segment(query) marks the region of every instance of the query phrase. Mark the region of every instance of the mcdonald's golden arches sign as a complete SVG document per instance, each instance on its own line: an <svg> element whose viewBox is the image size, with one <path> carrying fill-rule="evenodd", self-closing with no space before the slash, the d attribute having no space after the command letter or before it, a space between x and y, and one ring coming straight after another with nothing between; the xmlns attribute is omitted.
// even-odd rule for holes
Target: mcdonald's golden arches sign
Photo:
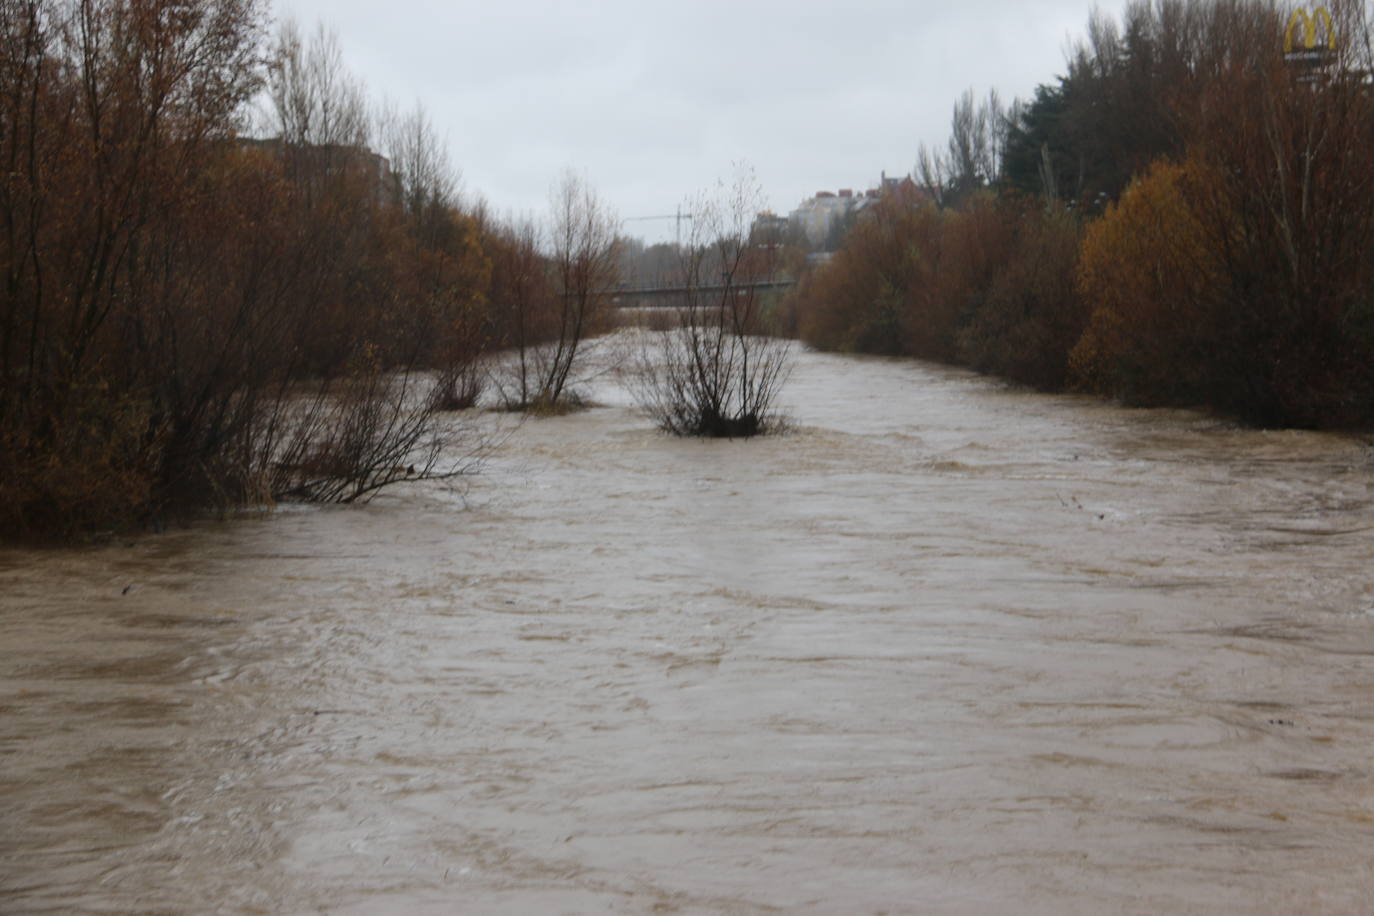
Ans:
<svg viewBox="0 0 1374 916"><path fill-rule="evenodd" d="M1323 50L1318 43L1318 27L1322 27L1325 39L1325 50L1335 51L1336 47L1336 38L1331 15L1325 7L1318 7L1309 15L1306 9L1298 8L1292 13L1285 31L1284 44L1284 51L1286 55L1294 53L1294 39L1297 31L1301 26L1304 43L1303 48L1310 52Z"/></svg>

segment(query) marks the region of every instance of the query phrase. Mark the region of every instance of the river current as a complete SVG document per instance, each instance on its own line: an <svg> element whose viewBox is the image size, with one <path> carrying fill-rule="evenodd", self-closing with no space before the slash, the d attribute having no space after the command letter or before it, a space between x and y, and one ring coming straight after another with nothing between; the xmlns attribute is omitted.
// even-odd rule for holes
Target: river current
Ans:
<svg viewBox="0 0 1374 916"><path fill-rule="evenodd" d="M800 352L785 398L792 429L767 441L679 441L657 433L610 378L597 383L593 410L520 424L461 488L405 486L359 508L289 508L73 551L0 550L0 913L1369 913L1374 892L1374 457L1360 439L1308 432L1247 430L1195 412L1123 409L1093 399L1028 393L956 368ZM512 421L486 414L464 422L489 427Z"/></svg>

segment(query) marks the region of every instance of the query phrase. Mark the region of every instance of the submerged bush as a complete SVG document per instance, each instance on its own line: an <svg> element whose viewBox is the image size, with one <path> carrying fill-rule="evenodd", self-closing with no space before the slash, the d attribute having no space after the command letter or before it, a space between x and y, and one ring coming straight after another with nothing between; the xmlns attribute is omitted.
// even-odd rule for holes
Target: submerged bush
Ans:
<svg viewBox="0 0 1374 916"><path fill-rule="evenodd" d="M676 327L650 336L653 343L638 358L636 392L639 402L662 429L675 435L744 439L777 430L781 423L776 401L790 370L790 344L785 340L764 335L770 320L765 295L755 284L772 279L776 268L777 246L750 237L750 226L760 194L751 174L742 172L731 187L722 186L715 198L700 197L693 208L692 238L682 250L677 283L684 291Z"/></svg>

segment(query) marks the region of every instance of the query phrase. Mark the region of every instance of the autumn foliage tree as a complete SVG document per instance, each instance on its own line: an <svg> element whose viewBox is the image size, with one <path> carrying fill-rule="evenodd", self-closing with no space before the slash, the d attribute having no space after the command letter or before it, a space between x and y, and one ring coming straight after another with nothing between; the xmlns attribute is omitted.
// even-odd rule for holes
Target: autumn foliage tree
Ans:
<svg viewBox="0 0 1374 916"><path fill-rule="evenodd" d="M998 238L1002 246L984 264L989 282L978 286L977 298L958 331L959 360L981 371L998 374L1020 383L1053 390L1065 388L1071 379L1069 355L1087 325L1087 308L1074 282L1082 227L1078 217L1062 207L1014 199L993 207L1006 234Z"/></svg>
<svg viewBox="0 0 1374 916"><path fill-rule="evenodd" d="M393 278L387 296L394 357L404 364L416 363L439 370L442 403L451 408L471 407L480 395L484 376L478 357L494 343L487 313L493 263L485 242L482 216L463 211L458 198L457 174L426 112L418 106L407 113L386 112L381 129L383 148L388 153L398 199L396 235L388 244L391 263L388 275Z"/></svg>
<svg viewBox="0 0 1374 916"><path fill-rule="evenodd" d="M943 216L909 185L886 195L851 231L847 241L824 268L804 274L787 307L795 311L799 337L813 344L829 349L897 355L917 352L934 357L953 354L953 331L914 309L914 299L927 289L939 272Z"/></svg>
<svg viewBox="0 0 1374 916"><path fill-rule="evenodd" d="M1156 164L1089 233L1082 260L1082 289L1097 305L1093 323L1074 357L1087 381L1135 399L1161 403L1210 404L1262 424L1354 425L1374 418L1370 307L1374 240L1374 169L1363 152L1374 139L1374 105L1362 73L1369 71L1360 9L1352 4L1332 5L1337 50L1316 73L1296 68L1272 51L1286 21L1275 8L1255 7L1247 18L1231 18L1231 33L1220 33L1233 48L1250 49L1218 73L1190 122L1190 154L1182 165ZM1267 58L1255 46L1270 47Z"/></svg>
<svg viewBox="0 0 1374 916"><path fill-rule="evenodd" d="M0 530L65 530L77 526L111 524L145 510L169 472L168 451L185 438L201 400L188 377L169 382L160 359L174 330L169 310L177 310L182 288L203 280L207 269L181 272L185 224L213 192L204 183L241 107L259 86L255 66L261 11L254 0L203 0L197 3L27 0L0 2L0 97L4 105L0 153L7 174L0 188L0 260L6 281L0 316ZM196 321L178 313L176 325Z"/></svg>
<svg viewBox="0 0 1374 916"><path fill-rule="evenodd" d="M1079 270L1079 286L1084 299L1092 304L1091 321L1070 355L1074 372L1082 385L1136 403L1201 403L1209 382L1206 369L1215 355L1213 347L1222 295L1221 266L1216 252L1207 243L1205 230L1188 201L1187 187L1204 179L1201 164L1176 165L1162 160L1128 188L1122 199L1089 227L1083 242Z"/></svg>
<svg viewBox="0 0 1374 916"><path fill-rule="evenodd" d="M1308 425L1341 425L1374 421L1374 310L1374 164L1367 154L1374 140L1374 102L1367 76L1374 69L1365 6L1351 2L1331 3L1333 52L1314 70L1272 53L1263 65L1233 67L1214 83L1196 120L1192 156L1203 164L1185 185L1191 207L1204 231L1204 245L1217 256L1223 283L1220 322L1214 347L1216 403L1257 422ZM1271 13L1254 17L1266 25L1264 37L1279 34L1289 17ZM1241 23L1234 44L1254 40Z"/></svg>
<svg viewBox="0 0 1374 916"><path fill-rule="evenodd" d="M852 232L845 249L801 285L794 299L803 336L819 345L918 355L963 363L1042 387L1076 386L1140 403L1206 406L1261 424L1360 426L1374 421L1374 169L1367 154L1374 137L1373 55L1366 7L1342 0L1311 16L1264 0L1139 0L1128 5L1119 23L1099 12L1090 17L1087 37L1071 49L1067 75L1007 110L1001 181L970 195L959 182L928 182L928 195L945 209L886 201ZM957 106L944 174L979 174L968 154L962 171L948 166L987 135L967 94Z"/></svg>
<svg viewBox="0 0 1374 916"><path fill-rule="evenodd" d="M439 459L453 424L439 416L445 367L472 357L489 278L480 229L455 199L426 121L400 119L397 171L369 148L377 136L359 84L350 78L327 32L306 40L288 24L268 43L265 5L255 0L0 0L0 273L0 536L60 536L125 526L211 506L289 498L353 500L399 480L441 476L462 469ZM264 87L273 106L268 138L244 139L249 101Z"/></svg>

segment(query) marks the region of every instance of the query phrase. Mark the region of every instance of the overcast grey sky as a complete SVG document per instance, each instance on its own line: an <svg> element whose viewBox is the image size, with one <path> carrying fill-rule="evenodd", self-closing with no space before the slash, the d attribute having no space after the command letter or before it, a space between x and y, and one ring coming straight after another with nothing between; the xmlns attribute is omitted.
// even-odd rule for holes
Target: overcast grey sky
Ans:
<svg viewBox="0 0 1374 916"><path fill-rule="evenodd" d="M365 81L373 98L387 95L406 109L421 101L447 142L467 195L483 195L497 211L544 211L550 186L566 166L583 173L623 218L671 213L685 197L729 175L738 160L753 166L771 207L783 213L817 190L873 187L882 173L904 175L913 167L919 142L944 143L952 103L965 88L1023 97L1064 70L1064 48L1083 33L1091 0L922 2L728 0L560 2L549 0L493 0L434 3L415 0L275 0L278 16L293 15L308 31L320 20L335 30L351 70ZM629 222L626 231L652 238L671 237L671 223ZM1102 9L1117 14L1121 0L1103 0Z"/></svg>

